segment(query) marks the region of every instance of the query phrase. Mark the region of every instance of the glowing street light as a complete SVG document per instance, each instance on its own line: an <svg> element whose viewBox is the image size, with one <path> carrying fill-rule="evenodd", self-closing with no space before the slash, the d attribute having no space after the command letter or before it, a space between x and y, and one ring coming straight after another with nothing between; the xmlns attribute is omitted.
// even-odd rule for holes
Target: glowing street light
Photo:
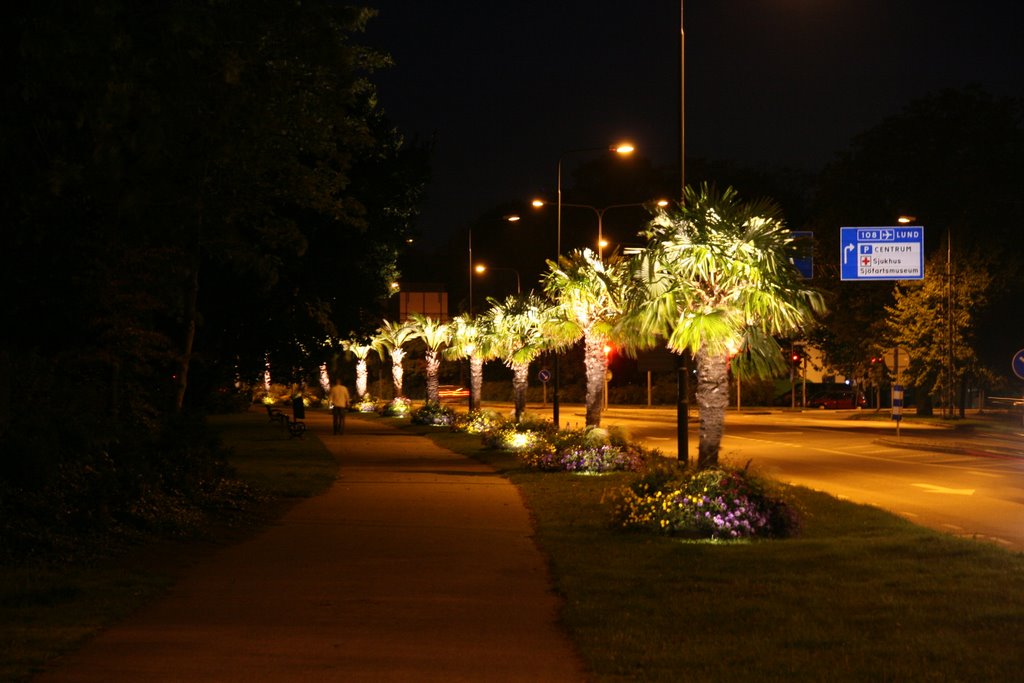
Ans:
<svg viewBox="0 0 1024 683"><path fill-rule="evenodd" d="M603 260L603 250L609 243L603 239L603 216L607 210L618 208L637 207L643 207L648 206L652 203L634 203L614 204L598 208L591 205L568 203L563 202L561 205L563 207L588 209L594 212L597 217L598 223L598 238L597 242L598 246L599 260ZM543 199L537 198L531 201L531 205L536 208L541 208L547 204ZM661 199L653 202L656 206L663 207L667 206L669 202L665 199Z"/></svg>
<svg viewBox="0 0 1024 683"><path fill-rule="evenodd" d="M610 151L622 155L631 154L635 149L631 143L623 142L606 148L602 147L582 148L563 151L558 158L557 165L557 202L556 223L557 227L556 256L556 263L560 262L561 249L562 179L562 163L566 155L585 152ZM559 371L558 354L556 353L553 359L553 420L555 427L559 429Z"/></svg>
<svg viewBox="0 0 1024 683"><path fill-rule="evenodd" d="M487 266L483 264L477 264L474 269L476 273L482 275L488 270L499 270L510 271L514 273L516 278L516 295L521 294L520 276L518 270L513 268L505 267Z"/></svg>
<svg viewBox="0 0 1024 683"><path fill-rule="evenodd" d="M468 254L469 276L468 305L469 316L473 317L473 275L474 269L472 247L472 224L468 229ZM517 222L522 218L518 215L514 214L510 214L502 217L506 222Z"/></svg>

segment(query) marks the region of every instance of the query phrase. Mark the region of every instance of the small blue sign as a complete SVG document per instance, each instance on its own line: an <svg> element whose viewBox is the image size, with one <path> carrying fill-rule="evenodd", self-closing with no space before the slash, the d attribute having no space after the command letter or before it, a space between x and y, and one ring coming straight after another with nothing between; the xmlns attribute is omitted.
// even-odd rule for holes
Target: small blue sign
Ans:
<svg viewBox="0 0 1024 683"><path fill-rule="evenodd" d="M924 278L924 228L919 226L897 226L893 227L841 227L840 262L842 280L915 280Z"/></svg>
<svg viewBox="0 0 1024 683"><path fill-rule="evenodd" d="M903 385L895 384L892 387L892 420L895 420L897 423L901 421L902 417L904 398L904 389Z"/></svg>
<svg viewBox="0 0 1024 683"><path fill-rule="evenodd" d="M811 231L791 231L790 233L797 248L797 254L791 261L800 273L802 278L810 280L813 276L813 237L814 233Z"/></svg>
<svg viewBox="0 0 1024 683"><path fill-rule="evenodd" d="M1024 348L1015 354L1012 363L1012 367L1015 374L1019 379L1024 379Z"/></svg>

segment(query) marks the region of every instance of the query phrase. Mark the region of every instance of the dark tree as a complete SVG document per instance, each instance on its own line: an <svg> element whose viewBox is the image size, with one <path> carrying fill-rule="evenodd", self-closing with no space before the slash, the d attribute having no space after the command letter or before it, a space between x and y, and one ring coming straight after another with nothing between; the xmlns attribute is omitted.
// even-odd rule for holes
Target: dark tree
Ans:
<svg viewBox="0 0 1024 683"><path fill-rule="evenodd" d="M207 394L235 374L252 375L268 355L278 368L305 365L327 337L368 326L367 319L388 294L426 176L424 151L406 145L379 108L371 78L389 59L360 45L358 39L374 12L323 0L191 0L152 2L43 0L4 8L2 17L6 70L0 133L6 171L1 205L5 221L3 326L0 419L0 484L55 475L59 463L115 460L124 473L127 453L157 452L167 418L204 404Z"/></svg>
<svg viewBox="0 0 1024 683"><path fill-rule="evenodd" d="M823 172L816 195L816 260L821 285L832 293L829 316L819 339L835 364L852 366L867 360L884 335L885 306L892 304L893 283L838 282L839 227L893 225L900 215L911 215L925 228L925 252L947 251L947 238L952 240L953 273L957 271L958 254L978 255L971 267L984 267L992 277L989 306L977 318L977 353L982 362L1006 374L1016 343L1016 328L1004 323L1024 316L1024 281L1018 276L1024 257L1020 239L1024 200L1019 188L1024 184L1024 132L1019 101L993 97L976 88L940 92L911 103L902 112L857 137L850 148Z"/></svg>

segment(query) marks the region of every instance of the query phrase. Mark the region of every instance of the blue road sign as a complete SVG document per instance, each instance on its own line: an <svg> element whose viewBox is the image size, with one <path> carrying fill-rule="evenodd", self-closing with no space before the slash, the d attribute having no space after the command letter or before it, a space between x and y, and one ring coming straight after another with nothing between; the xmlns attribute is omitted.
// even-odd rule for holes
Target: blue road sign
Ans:
<svg viewBox="0 0 1024 683"><path fill-rule="evenodd" d="M1015 354L1012 363L1012 367L1015 374L1019 379L1024 379L1024 348Z"/></svg>
<svg viewBox="0 0 1024 683"><path fill-rule="evenodd" d="M800 273L802 278L809 279L813 277L813 231L791 231L790 233L798 249L798 254L792 261L794 265Z"/></svg>
<svg viewBox="0 0 1024 683"><path fill-rule="evenodd" d="M924 279L924 228L919 226L897 226L893 227L841 227L840 256L841 280L905 280Z"/></svg>

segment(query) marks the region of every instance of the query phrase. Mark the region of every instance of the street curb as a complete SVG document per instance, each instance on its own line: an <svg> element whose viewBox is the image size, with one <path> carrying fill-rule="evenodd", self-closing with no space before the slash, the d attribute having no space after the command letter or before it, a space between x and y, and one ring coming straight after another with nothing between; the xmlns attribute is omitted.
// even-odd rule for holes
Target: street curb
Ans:
<svg viewBox="0 0 1024 683"><path fill-rule="evenodd" d="M874 440L873 443L898 448L966 455L974 455L1003 458L1024 458L1024 452L1007 449L995 449L972 446L942 444L934 442L916 441L911 440L882 438Z"/></svg>

